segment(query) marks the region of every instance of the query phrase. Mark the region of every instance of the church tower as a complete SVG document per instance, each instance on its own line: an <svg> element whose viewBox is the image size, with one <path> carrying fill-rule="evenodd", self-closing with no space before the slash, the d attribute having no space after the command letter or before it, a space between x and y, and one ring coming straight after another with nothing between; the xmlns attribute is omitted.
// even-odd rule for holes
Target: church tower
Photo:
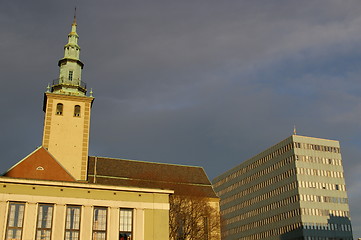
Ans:
<svg viewBox="0 0 361 240"><path fill-rule="evenodd" d="M52 82L44 96L44 104L43 109L45 113L44 128L42 145L50 152L75 179L82 181L87 180L87 174L88 150L91 106L94 98L86 95L87 91L86 84L81 79L81 72L84 65L79 59L80 53L80 48L78 44L78 35L76 31L76 18L74 15L74 20L71 27L71 31L68 35L68 42L64 47L64 57L58 61L59 70L59 78Z"/></svg>

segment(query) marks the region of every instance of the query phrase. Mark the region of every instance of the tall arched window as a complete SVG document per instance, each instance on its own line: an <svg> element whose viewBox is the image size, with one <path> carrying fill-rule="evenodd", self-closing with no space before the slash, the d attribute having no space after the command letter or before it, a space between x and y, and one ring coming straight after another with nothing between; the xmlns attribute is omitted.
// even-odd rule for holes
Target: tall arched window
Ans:
<svg viewBox="0 0 361 240"><path fill-rule="evenodd" d="M80 117L81 107L79 105L75 105L74 110L74 116L76 117Z"/></svg>
<svg viewBox="0 0 361 240"><path fill-rule="evenodd" d="M58 103L57 106L56 111L56 115L62 115L63 113L63 104L62 103Z"/></svg>

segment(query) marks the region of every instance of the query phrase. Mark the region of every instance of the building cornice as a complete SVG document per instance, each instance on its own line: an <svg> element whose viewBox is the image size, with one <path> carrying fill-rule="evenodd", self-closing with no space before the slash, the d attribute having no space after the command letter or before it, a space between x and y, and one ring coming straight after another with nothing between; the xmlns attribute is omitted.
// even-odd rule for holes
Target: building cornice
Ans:
<svg viewBox="0 0 361 240"><path fill-rule="evenodd" d="M113 186L96 184L92 184L84 182L66 182L54 181L40 180L28 179L12 178L0 176L0 183L5 184L13 184L32 185L45 186L54 187L75 188L99 190L123 191L128 192L151 193L169 194L173 194L175 192L172 190L165 189L143 188L130 187L118 186Z"/></svg>

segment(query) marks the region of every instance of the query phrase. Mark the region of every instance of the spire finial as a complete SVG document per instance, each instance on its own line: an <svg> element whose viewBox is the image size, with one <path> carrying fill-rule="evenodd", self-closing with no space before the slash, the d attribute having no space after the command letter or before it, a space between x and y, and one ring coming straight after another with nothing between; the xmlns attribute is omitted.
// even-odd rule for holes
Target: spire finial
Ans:
<svg viewBox="0 0 361 240"><path fill-rule="evenodd" d="M293 135L297 135L296 126L297 125L294 125L293 134Z"/></svg>
<svg viewBox="0 0 361 240"><path fill-rule="evenodd" d="M71 25L76 25L76 5L75 8L74 13L74 17L73 24Z"/></svg>

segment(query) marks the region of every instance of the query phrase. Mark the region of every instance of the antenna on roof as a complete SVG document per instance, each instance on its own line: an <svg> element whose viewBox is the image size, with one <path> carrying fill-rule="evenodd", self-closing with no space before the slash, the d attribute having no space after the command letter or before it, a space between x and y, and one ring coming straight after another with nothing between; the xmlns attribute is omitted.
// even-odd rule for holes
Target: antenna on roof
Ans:
<svg viewBox="0 0 361 240"><path fill-rule="evenodd" d="M293 134L293 135L297 135L296 126L297 125L294 125Z"/></svg>

